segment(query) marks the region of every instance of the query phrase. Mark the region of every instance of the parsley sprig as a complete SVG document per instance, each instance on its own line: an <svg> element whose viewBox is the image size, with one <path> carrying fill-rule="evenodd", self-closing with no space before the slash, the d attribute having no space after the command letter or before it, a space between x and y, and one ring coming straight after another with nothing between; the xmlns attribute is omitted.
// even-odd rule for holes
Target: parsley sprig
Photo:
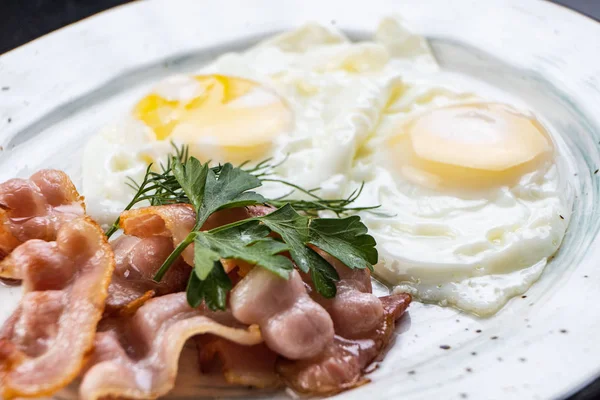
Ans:
<svg viewBox="0 0 600 400"><path fill-rule="evenodd" d="M316 290L324 296L330 298L336 295L335 283L340 277L331 265L308 245L314 245L338 259L349 268L371 268L377 261L377 253L374 239L367 234L367 229L357 216L338 219L322 219L298 213L290 202L282 205L272 213L261 217L253 217L206 231L199 230L213 212L224 209L268 203L267 199L251 190L261 186L261 179L251 172L227 163L215 169L193 157L184 160L174 157L170 160L170 168L183 193L196 212L196 223L189 235L179 244L153 278L159 282L187 246L194 243L194 266L187 288L187 300L194 308L204 301L211 309L225 309L227 296L232 284L221 263L221 259L239 259L266 269L287 280L295 263L300 270L311 275ZM286 251L290 253L291 259L283 255ZM176 189L175 195L181 195Z"/></svg>

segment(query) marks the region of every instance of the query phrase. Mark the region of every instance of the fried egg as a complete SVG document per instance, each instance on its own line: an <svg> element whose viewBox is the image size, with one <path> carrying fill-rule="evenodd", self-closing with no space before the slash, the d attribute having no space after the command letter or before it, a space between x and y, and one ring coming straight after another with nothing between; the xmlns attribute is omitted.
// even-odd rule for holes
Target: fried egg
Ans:
<svg viewBox="0 0 600 400"><path fill-rule="evenodd" d="M110 124L90 140L84 151L83 172L83 190L90 214L102 223L112 222L128 203L135 192L126 185L128 179L140 182L149 163L155 163L155 168L173 152L172 142L178 146L187 145L191 154L203 161L241 163L246 161L259 162L272 157L274 163L287 159L275 172L277 178L285 179L307 188L326 186L328 181L350 169L355 151L366 139L375 125L385 101L389 81L397 78L397 72L386 68L391 59L419 59L420 65L435 65L430 57L418 48L423 42L416 41L395 22L389 22L398 29L397 41L353 43L335 30L312 24L268 40L245 52L225 54L199 71L166 78L153 87L122 117ZM266 184L261 190L272 198L289 192L288 188ZM393 46L408 40L403 49Z"/></svg>
<svg viewBox="0 0 600 400"><path fill-rule="evenodd" d="M375 132L360 150L349 177L353 187L362 182L366 182L359 205L380 204L379 214L362 212L363 220L378 243L380 262L375 268L378 276L401 292L410 292L421 301L451 306L482 316L494 314L512 297L524 293L540 276L549 259L559 247L567 229L572 203L565 177L565 169L557 159L557 147L547 129L532 113L495 99L510 100L484 85L471 82L471 91L455 91L435 85L441 79L438 73L429 84L422 81L413 86L408 81L390 101ZM452 75L441 76L447 82L452 80ZM470 85L462 80L460 88Z"/></svg>

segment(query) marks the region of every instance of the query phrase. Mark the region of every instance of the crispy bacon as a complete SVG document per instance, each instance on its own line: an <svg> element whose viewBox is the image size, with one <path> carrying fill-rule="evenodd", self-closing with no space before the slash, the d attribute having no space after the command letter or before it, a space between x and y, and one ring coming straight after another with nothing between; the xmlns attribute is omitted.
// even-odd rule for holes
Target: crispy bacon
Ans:
<svg viewBox="0 0 600 400"><path fill-rule="evenodd" d="M278 356L263 343L252 346L243 346L225 339L211 335L206 335L195 338L198 352L200 368L203 373L220 372L228 383L259 388L275 388L281 386L282 382L275 370L275 363Z"/></svg>
<svg viewBox="0 0 600 400"><path fill-rule="evenodd" d="M156 298L149 301L140 308L129 318L107 319L97 336L95 349L89 362L90 367L84 375L80 388L80 399L93 400L106 397L141 399L155 398L165 394L173 388L177 372L179 355L186 341L194 335L209 334L225 338L230 341L245 346L252 346L263 342L258 326L243 327L234 321L229 312L211 312L205 309L192 309L188 304L184 293L176 293Z"/></svg>
<svg viewBox="0 0 600 400"><path fill-rule="evenodd" d="M326 299L313 289L310 296L325 308L331 316L334 323L336 335L334 341L320 354L312 359L296 361L280 359L277 364L277 370L288 386L299 392L314 395L329 395L361 385L369 381L364 376L364 369L379 356L389 341L395 325L395 320L401 316L412 300L409 294L401 294L378 298L373 293L369 270L349 269L338 260L321 250L312 247L336 269L340 278L336 283L337 293L335 298ZM311 286L312 282L309 275L303 273L303 279Z"/></svg>
<svg viewBox="0 0 600 400"><path fill-rule="evenodd" d="M4 325L0 333L0 393L4 399L50 395L65 386L77 376L82 366L86 353L92 348L97 324L102 315L108 286L114 267L113 253L101 229L87 217L81 217L61 226L57 233L56 242L47 242L36 239L30 240L17 248L4 260L5 264L18 271L23 280L25 294L17 309Z"/></svg>
<svg viewBox="0 0 600 400"><path fill-rule="evenodd" d="M364 334L362 338L346 339L338 335L334 339L321 354L311 359L299 360L291 360L280 358L277 363L277 370L287 385L297 392L315 395L331 395L363 384L369 381L364 376L364 369L379 356L389 342L395 326L395 322L405 311L411 300L410 294L398 294L381 298L384 311L384 316L377 327L371 332Z"/></svg>
<svg viewBox="0 0 600 400"><path fill-rule="evenodd" d="M335 297L331 299L324 298L315 290L311 290L311 297L326 309L333 320L336 334L348 339L360 337L366 333L370 332L379 325L384 315L384 309L381 300L372 293L372 288L370 272L366 269L351 269L347 267L338 260L320 249L312 247L317 252L337 270L340 280L336 283L337 293ZM302 274L303 278L308 284L313 285L309 274Z"/></svg>
<svg viewBox="0 0 600 400"><path fill-rule="evenodd" d="M297 271L292 271L289 281L285 280L262 268L254 268L233 289L230 296L230 306L234 317L242 323L259 325L266 344L272 350L290 359L300 359L314 357L323 351L333 340L334 333L333 322L325 310L308 296L303 282Z"/></svg>
<svg viewBox="0 0 600 400"><path fill-rule="evenodd" d="M191 268L181 260L176 261L160 283L154 282L152 278L169 255L174 249L172 239L164 236L151 236L143 239L132 236L123 235L111 243L115 256L116 266L109 289L109 293L106 303L106 313L111 314L118 313L131 314L146 301L155 296L184 291L188 280Z"/></svg>
<svg viewBox="0 0 600 400"><path fill-rule="evenodd" d="M46 241L53 241L62 225L84 214L85 208L82 198L69 178L64 172L55 170L42 170L33 175L28 179L12 179L0 184L0 260L4 258L19 245L31 239L38 239ZM0 278L21 279L17 270L11 270L4 266L0 266Z"/></svg>
<svg viewBox="0 0 600 400"><path fill-rule="evenodd" d="M147 238L155 236L160 236L172 239L172 245L176 246L183 241L193 228L195 224L196 215L192 207L186 204L172 204L174 205L154 206L125 211L121 214L120 225L126 235L135 236L141 238ZM193 247L189 246L183 253L183 257L188 265L193 265Z"/></svg>

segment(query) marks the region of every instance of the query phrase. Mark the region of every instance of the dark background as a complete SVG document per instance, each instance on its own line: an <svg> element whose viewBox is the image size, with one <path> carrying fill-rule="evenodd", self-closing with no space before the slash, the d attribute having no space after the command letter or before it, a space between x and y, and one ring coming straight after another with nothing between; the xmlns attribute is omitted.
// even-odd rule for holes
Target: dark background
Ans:
<svg viewBox="0 0 600 400"><path fill-rule="evenodd" d="M0 54L30 41L47 33L101 11L117 5L129 2L129 0L0 0ZM551 0L557 3L571 8L600 21L600 0ZM600 399L600 378L598 380L568 400L581 400ZM600 359L598 365L600 369Z"/></svg>
<svg viewBox="0 0 600 400"><path fill-rule="evenodd" d="M81 19L111 7L129 2L131 0L0 0L0 54L63 26ZM567 6L596 19L600 19L600 0L551 0L554 2Z"/></svg>

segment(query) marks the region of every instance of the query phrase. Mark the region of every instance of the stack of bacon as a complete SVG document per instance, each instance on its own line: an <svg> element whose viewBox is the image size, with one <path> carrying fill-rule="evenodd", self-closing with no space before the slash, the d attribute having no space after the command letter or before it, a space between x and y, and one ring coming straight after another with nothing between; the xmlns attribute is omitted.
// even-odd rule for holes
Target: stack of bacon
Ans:
<svg viewBox="0 0 600 400"><path fill-rule="evenodd" d="M188 305L184 291L193 260L193 248L188 248L159 284L151 278L175 246L190 232L195 218L193 210L184 204L138 209L122 213L121 224L124 234L109 244L101 229L85 213L83 201L66 175L58 171L45 170L34 175L28 180L14 179L0 185L0 278L22 280L24 295L18 307L0 331L0 395L4 398L50 396L80 376L79 397L92 400L107 397L151 399L168 393L174 387L180 351L191 337L196 342L201 373L214 373L217 365L228 383L264 388L287 385L297 392L319 395L328 395L363 384L365 368L379 356L389 341L395 324L410 302L410 296L403 294L378 298L373 294L368 270L350 270L331 257L317 249L336 269L340 276L335 299L325 299L312 289L311 278L295 270L287 282L261 268L255 268L234 260L224 260L225 267L235 285L230 295L227 311L213 312L202 306L194 310ZM208 220L206 229L253 215L269 213L269 207L257 206L218 212Z"/></svg>

